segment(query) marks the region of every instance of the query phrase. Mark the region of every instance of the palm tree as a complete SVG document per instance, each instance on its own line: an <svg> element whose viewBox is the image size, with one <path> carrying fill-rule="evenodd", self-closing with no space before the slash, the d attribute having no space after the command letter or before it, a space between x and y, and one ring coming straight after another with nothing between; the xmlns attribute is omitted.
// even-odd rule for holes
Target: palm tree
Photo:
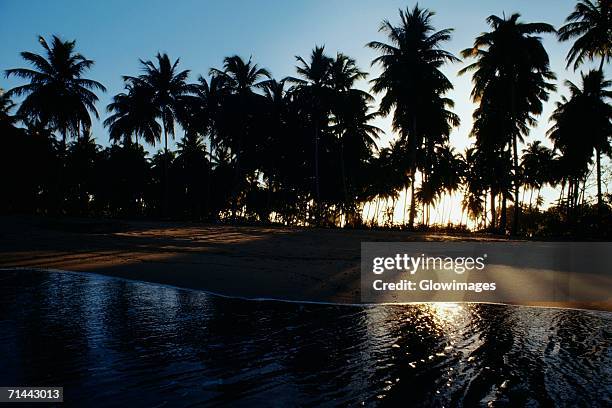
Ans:
<svg viewBox="0 0 612 408"><path fill-rule="evenodd" d="M561 102L557 103L557 108L550 119L555 123L548 134L555 144L556 148L562 153L565 167L569 175L573 176L575 180L579 180L585 173L594 151L596 159L597 183L597 198L599 210L603 206L601 190L601 153L611 155L610 138L612 134L612 107L608 102L612 95L612 82L605 79L599 70L593 70L582 76L582 88L569 81L564 82L570 91L570 99L563 97Z"/></svg>
<svg viewBox="0 0 612 408"><path fill-rule="evenodd" d="M329 108L332 93L329 88L331 77L332 58L325 54L324 46L316 46L312 51L308 62L303 58L299 56L295 57L298 63L296 70L301 79L290 77L287 79L297 85L296 92L308 112L313 131L314 151L314 174L315 196L316 205L318 206L321 198L320 189L320 167L319 163L320 153L320 138L322 129L327 128L329 119ZM317 216L319 216L317 207Z"/></svg>
<svg viewBox="0 0 612 408"><path fill-rule="evenodd" d="M126 92L115 95L112 102L107 107L107 112L112 113L104 122L104 126L108 127L110 141L117 142L123 140L124 144L130 144L133 136L137 145L138 143L138 137L142 137L145 142L154 146L158 142L161 140L161 127L156 118L160 116L160 112L157 106L151 102L154 96L154 90L150 87L143 83L133 83L129 81L126 84Z"/></svg>
<svg viewBox="0 0 612 408"><path fill-rule="evenodd" d="M164 141L164 179L162 212L165 216L168 206L168 168L169 164L168 143L168 136L174 136L178 111L182 105L182 99L194 91L194 86L187 83L190 70L178 71L179 59L172 62L167 54L156 53L157 66L152 60L140 60L144 72L136 77L125 76L124 80L133 87L147 89L152 93L151 104L155 107L163 129Z"/></svg>
<svg viewBox="0 0 612 408"><path fill-rule="evenodd" d="M182 188L179 193L182 203L181 208L193 219L199 219L201 216L202 202L204 191L203 187L205 183L203 179L207 177L206 170L209 166L206 154L206 148L204 144L202 136L195 132L186 132L184 137L177 144L177 155L173 164L173 168L177 174L177 179Z"/></svg>
<svg viewBox="0 0 612 408"><path fill-rule="evenodd" d="M6 93L0 88L0 125L4 130L4 127L12 126L17 122L17 117L11 114L11 112L16 105Z"/></svg>
<svg viewBox="0 0 612 408"><path fill-rule="evenodd" d="M413 198L410 211L409 226L413 227L415 214L414 185L417 163L417 152L428 129L429 123L417 119L427 117L433 117L445 104L440 102L440 96L452 89L452 85L448 79L440 70L443 64L459 60L450 53L440 48L441 44L450 39L451 29L435 30L431 23L434 13L416 6L411 10L400 10L400 26L394 26L386 19L379 30L387 34L390 44L376 41L371 42L366 45L382 54L371 62L380 65L383 70L382 74L371 82L373 93L383 93L379 111L385 115L393 111L392 129L400 132L401 137L407 139L408 157L410 165L409 172Z"/></svg>
<svg viewBox="0 0 612 408"><path fill-rule="evenodd" d="M376 148L375 141L383 131L369 123L378 116L379 112L370 112L370 104L375 100L371 95L364 91L354 88L356 81L365 78L367 74L358 68L355 60L339 52L331 63L330 70L330 85L333 91L332 98L331 111L333 116L331 129L337 136L339 143L341 173L344 196L344 210L353 215L356 203L354 195L355 179L363 168L362 164L371 156L372 150ZM347 173L351 174L351 180L348 180Z"/></svg>
<svg viewBox="0 0 612 408"><path fill-rule="evenodd" d="M207 162L208 166L207 170L208 174L206 186L206 211L212 216L216 215L211 212L211 190L213 166L213 157L215 148L218 144L219 128L218 124L222 122L222 103L224 99L229 91L225 85L223 77L216 75L212 75L209 80L199 75L198 82L195 86L194 92L195 104L198 108L192 118L196 117L196 122L195 127L202 136L208 136L208 158Z"/></svg>
<svg viewBox="0 0 612 408"><path fill-rule="evenodd" d="M551 169L553 165L554 156L554 152L545 146L544 147L539 140L531 143L522 151L521 164L523 171L523 180L524 188L530 190L529 209L531 209L532 205L533 192L537 189L536 200L539 196L539 193L543 185L551 181Z"/></svg>
<svg viewBox="0 0 612 408"><path fill-rule="evenodd" d="M555 79L555 75L549 70L549 58L537 34L544 33L551 33L555 31L551 25L543 23L524 23L519 21L520 15L515 13L507 19L492 15L486 19L492 30L477 37L472 48L466 49L461 53L464 58L472 57L478 60L460 71L461 74L470 71L474 72L472 77L474 86L472 93L473 100L485 108L481 112L482 116L488 114L487 110L496 108L499 125L499 132L504 139L504 144L511 145L514 170L514 212L512 234L517 234L520 210L519 199L520 173L518 163L518 143L529 131L528 125L536 124L535 116L542 112L542 102L548 99L549 91L555 90L555 86L547 81Z"/></svg>
<svg viewBox="0 0 612 408"><path fill-rule="evenodd" d="M560 41L568 41L572 39L576 39L567 56L567 67L573 62L575 71L586 59L592 61L596 58L600 58L599 70L601 81L604 81L603 74L604 63L612 59L612 2L608 0L599 0L595 2L584 0L577 3L573 12L567 17L565 25L559 29L558 36ZM601 176L600 149L596 149L597 181L597 190L598 212L602 210ZM593 82L598 81L593 77Z"/></svg>
<svg viewBox="0 0 612 408"><path fill-rule="evenodd" d="M79 137L81 133L86 134L91 126L91 119L90 114L99 117L95 104L98 100L95 91L106 91L105 87L98 82L90 79L82 78L83 74L93 66L94 62L75 51L76 41L64 41L54 34L50 46L43 37L39 36L39 42L46 52L46 56L25 51L21 53L22 58L34 68L18 68L5 70L6 77L15 76L29 81L29 83L13 88L6 93L6 97L24 97L17 111L19 117L26 118L32 122L38 122L60 132L62 136L62 153L66 148L66 140L69 135Z"/></svg>
<svg viewBox="0 0 612 408"><path fill-rule="evenodd" d="M476 138L474 145L475 153L472 158L479 162L477 168L482 172L480 176L483 184L490 192L490 204L489 209L491 214L489 227L490 231L495 232L497 225L496 198L501 195L500 216L499 230L505 233L506 229L506 201L512 188L511 183L512 161L508 139L499 129L506 129L507 133L520 132L521 128L516 125L507 114L508 108L502 104L507 98L503 99L506 93L505 88L498 83L492 83L485 98L481 99L479 105L473 115L473 125L469 136Z"/></svg>
<svg viewBox="0 0 612 408"><path fill-rule="evenodd" d="M253 144L256 140L248 140L254 136L253 123L257 106L262 104L263 95L255 93L255 89L263 87L266 79L270 79L271 75L267 69L260 67L250 59L246 61L237 55L224 58L223 70L213 68L209 71L212 76L220 78L228 93L222 102L225 120L223 133L219 135L222 142L227 143L235 157L235 176L233 192L232 209L233 216L236 216L238 196L242 182L244 170L242 160L245 152L252 151L246 148L245 143Z"/></svg>
<svg viewBox="0 0 612 408"><path fill-rule="evenodd" d="M604 63L612 58L612 2L609 0L598 0L594 2L590 0L581 0L576 5L574 11L566 18L566 24L559 29L558 34L559 41L566 41L576 38L567 56L567 68L573 61L575 70L584 63L585 59L592 60L596 58L601 58L599 67L599 71L603 72L603 67Z"/></svg>

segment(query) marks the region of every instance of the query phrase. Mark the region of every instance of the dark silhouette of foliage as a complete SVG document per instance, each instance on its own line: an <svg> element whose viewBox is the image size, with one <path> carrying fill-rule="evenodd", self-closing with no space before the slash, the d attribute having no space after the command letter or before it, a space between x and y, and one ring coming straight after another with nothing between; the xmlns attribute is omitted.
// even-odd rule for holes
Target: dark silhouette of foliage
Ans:
<svg viewBox="0 0 612 408"><path fill-rule="evenodd" d="M190 70L179 70L179 61L158 52L153 60L141 60L142 73L123 77L125 88L111 99L104 122L111 146L100 146L91 132L91 116L98 117L96 92L106 90L99 82L83 78L94 62L77 53L75 43L53 36L50 42L38 38L46 54L21 53L32 68L7 69L6 75L23 79L25 83L0 95L0 135L4 148L0 153L3 199L0 203L0 212L108 217L165 218L213 222L279 223L284 225L407 228L417 230L465 231L470 219L474 229L506 234L509 221L512 234L545 237L609 237L612 216L610 194L603 191L601 155L611 157L612 115L610 82L604 77L603 66L611 57L610 1L581 0L557 34L560 41L574 40L566 61L576 69L588 60L600 60L599 69L582 74L581 85L566 82L570 95L558 102L548 134L553 149L536 140L519 150L554 87L547 54L538 35L555 31L549 24L520 22L518 13L507 18L487 17L491 30L480 35L462 57L476 59L459 72L472 72L472 100L477 103L470 134L474 143L461 154L452 147L449 134L460 124L448 94L454 87L442 68L460 60L442 47L451 37L452 29L435 30L432 11L418 7L399 11L398 24L385 20L379 29L388 39L366 44L378 54L372 63L382 68L379 76L370 80L371 92L381 97L377 107L374 97L362 88L369 76L354 59L343 53L328 54L323 45L315 46L307 57L296 57L295 76L275 80L267 69L237 55L224 58L222 67L190 82ZM444 203L461 195L462 219L459 226L452 225ZM382 130L375 126L376 119L390 115L395 136L379 147ZM559 202L546 208L539 193L545 185L559 189ZM597 204L589 199L587 181L592 173L597 175ZM146 149L159 145L163 148L150 156ZM169 139L179 137L175 150L170 150Z"/></svg>

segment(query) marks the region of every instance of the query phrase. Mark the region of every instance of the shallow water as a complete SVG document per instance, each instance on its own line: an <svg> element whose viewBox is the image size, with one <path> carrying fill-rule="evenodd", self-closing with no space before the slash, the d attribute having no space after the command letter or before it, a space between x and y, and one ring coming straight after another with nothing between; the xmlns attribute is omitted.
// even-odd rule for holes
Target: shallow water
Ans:
<svg viewBox="0 0 612 408"><path fill-rule="evenodd" d="M444 304L355 307L228 299L200 292L86 274L30 271L0 271L0 386L33 385L64 386L65 406L123 406L264 405L271 406L356 405L473 406L610 406L612 402L612 313L474 304Z"/></svg>

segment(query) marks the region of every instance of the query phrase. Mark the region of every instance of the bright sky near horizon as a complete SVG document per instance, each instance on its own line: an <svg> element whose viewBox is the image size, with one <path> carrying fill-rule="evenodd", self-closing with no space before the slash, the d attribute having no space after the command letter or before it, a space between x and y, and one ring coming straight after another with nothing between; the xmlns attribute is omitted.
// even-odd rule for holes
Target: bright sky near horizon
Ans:
<svg viewBox="0 0 612 408"><path fill-rule="evenodd" d="M193 81L201 74L206 76L210 67L221 67L224 56L238 54L245 58L252 56L256 63L269 69L276 79L295 74L295 55L308 56L314 45L324 44L328 53L332 55L339 51L356 59L361 69L371 72L370 79L378 74L378 68L369 66L376 53L364 46L371 40L387 40L378 30L382 19L398 22L398 9L414 6L415 2L399 1L336 0L290 1L275 0L247 1L148 0L128 1L121 0L97 1L62 0L53 2L42 0L0 0L0 38L4 39L0 54L0 70L26 66L18 53L25 50L43 53L36 36L56 34L65 39L77 39L77 50L96 63L87 76L103 83L109 91L101 95L98 109L102 120L106 115L105 108L111 97L123 89L121 75L136 75L140 69L138 59L152 59L158 51L167 52L171 58L181 57L181 68L191 70ZM523 21L545 21L558 28L575 5L575 0L523 0L511 1L495 0L457 1L427 0L418 3L436 13L433 23L437 29L454 28L453 38L444 47L456 55L463 49L471 46L476 36L489 28L484 19L492 14L520 12ZM550 114L561 94L567 94L563 80L579 81L579 74L565 68L565 56L571 44L558 42L554 36L544 35L543 40L551 60L551 68L557 75L558 92L552 95L537 126L526 141L538 139L544 140ZM449 95L456 102L455 111L461 118L463 124L450 135L453 146L462 152L471 142L468 136L473 108L470 100L471 80L469 75L458 76L457 72L466 65L462 62L447 66L443 69L456 87ZM376 122L386 133L378 144L385 147L393 136L388 118ZM98 120L92 130L99 144L108 145L107 133ZM19 84L19 79L1 77L0 88L8 89ZM369 89L365 81L359 87Z"/></svg>

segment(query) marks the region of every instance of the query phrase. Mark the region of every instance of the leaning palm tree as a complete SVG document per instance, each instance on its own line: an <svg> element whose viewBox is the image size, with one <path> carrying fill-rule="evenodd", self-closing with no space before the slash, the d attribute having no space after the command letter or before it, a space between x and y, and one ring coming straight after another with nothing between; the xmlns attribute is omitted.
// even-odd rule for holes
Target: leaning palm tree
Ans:
<svg viewBox="0 0 612 408"><path fill-rule="evenodd" d="M382 54L373 60L372 64L379 64L382 68L382 75L372 80L372 91L383 95L380 105L380 112L385 116L393 111L392 129L400 132L401 137L408 140L409 176L412 187L412 199L408 226L413 227L415 214L414 183L417 166L417 152L428 129L428 121L419 121L419 118L436 116L435 112L446 104L440 102L440 96L452 89L452 84L440 69L445 63L459 61L451 53L440 48L442 44L450 39L452 29L435 30L431 23L434 13L416 6L411 10L400 10L400 26L394 26L388 20L383 21L380 30L388 36L390 43L374 41L366 45Z"/></svg>
<svg viewBox="0 0 612 408"><path fill-rule="evenodd" d="M168 168L170 159L168 149L168 136L174 136L178 110L182 107L181 99L194 91L194 86L187 83L190 70L179 71L178 67L180 58L172 62L167 54L158 53L156 57L157 65L152 60L140 60L144 72L136 77L125 76L124 80L135 88L148 88L152 93L151 103L157 111L163 129L164 141L164 180L162 213L166 213L168 206Z"/></svg>
<svg viewBox="0 0 612 408"><path fill-rule="evenodd" d="M477 37L472 48L468 48L461 53L464 58L472 57L478 60L460 71L461 74L473 70L473 84L472 97L474 101L480 104L480 115L490 115L494 113L498 116L499 133L504 139L502 143L511 146L514 170L514 212L512 234L517 234L520 210L519 203L520 170L518 164L518 143L529 131L529 125L535 125L536 121L535 116L542 112L542 102L548 100L549 92L555 89L554 85L548 81L556 78L549 68L549 57L537 34L555 32L551 25L543 23L526 23L519 21L520 15L515 13L507 19L492 15L487 18L487 22L491 27L491 31L483 33Z"/></svg>
<svg viewBox="0 0 612 408"><path fill-rule="evenodd" d="M584 63L585 59L592 60L600 58L599 70L603 72L604 63L612 58L612 1L608 0L598 0L594 2L590 0L581 0L576 5L574 11L566 18L566 24L559 29L558 34L559 41L568 41L572 39L576 39L569 52L566 59L568 68L573 63L574 70Z"/></svg>
<svg viewBox="0 0 612 408"><path fill-rule="evenodd" d="M94 104L99 100L95 91L106 91L105 87L96 81L81 76L94 65L94 61L86 58L75 50L76 41L64 41L54 34L50 44L40 35L38 39L47 56L25 51L21 53L22 58L34 68L20 68L10 69L5 71L7 77L14 76L30 81L29 83L13 88L6 92L7 97L24 97L17 111L17 115L32 122L39 122L53 131L58 131L62 134L61 147L65 153L67 136L78 136L86 134L91 126L91 113L98 119L98 113Z"/></svg>

